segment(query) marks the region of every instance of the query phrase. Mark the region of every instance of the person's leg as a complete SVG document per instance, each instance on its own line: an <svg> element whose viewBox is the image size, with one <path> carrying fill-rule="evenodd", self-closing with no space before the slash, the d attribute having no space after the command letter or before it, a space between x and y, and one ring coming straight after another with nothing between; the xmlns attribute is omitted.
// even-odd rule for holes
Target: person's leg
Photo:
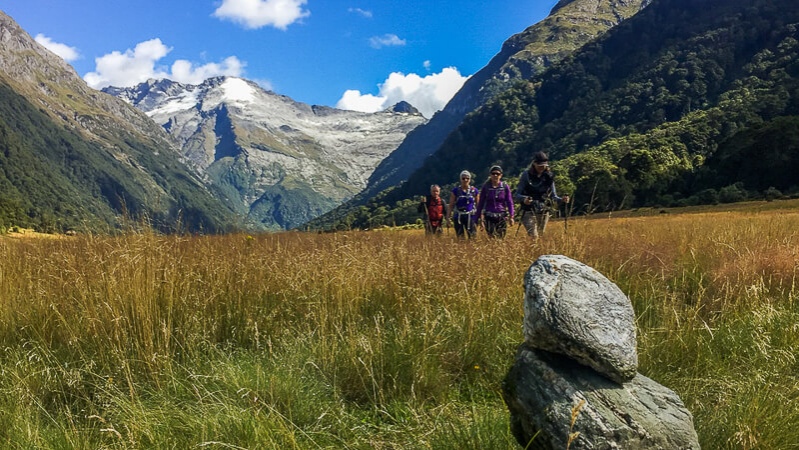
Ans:
<svg viewBox="0 0 799 450"><path fill-rule="evenodd" d="M549 212L544 212L540 214L536 214L536 219L538 231L538 236L543 236L544 233L549 220L550 215Z"/></svg>
<svg viewBox="0 0 799 450"><path fill-rule="evenodd" d="M467 227L469 238L472 239L476 238L477 230L476 218L472 215L468 215L468 220Z"/></svg>
<svg viewBox="0 0 799 450"><path fill-rule="evenodd" d="M507 218L502 218L496 223L495 227L494 236L495 236L499 238L504 238L506 234L507 230Z"/></svg>
<svg viewBox="0 0 799 450"><path fill-rule="evenodd" d="M485 216L483 220L483 222L487 236L490 237L494 237L495 231L496 233L496 223L492 218Z"/></svg>
<svg viewBox="0 0 799 450"><path fill-rule="evenodd" d="M463 220L464 216L459 214L454 217L454 226L457 238L463 238L464 236L464 224Z"/></svg>
<svg viewBox="0 0 799 450"><path fill-rule="evenodd" d="M526 211L522 218L522 223L526 230L528 235L534 239L538 239L537 216L533 211Z"/></svg>

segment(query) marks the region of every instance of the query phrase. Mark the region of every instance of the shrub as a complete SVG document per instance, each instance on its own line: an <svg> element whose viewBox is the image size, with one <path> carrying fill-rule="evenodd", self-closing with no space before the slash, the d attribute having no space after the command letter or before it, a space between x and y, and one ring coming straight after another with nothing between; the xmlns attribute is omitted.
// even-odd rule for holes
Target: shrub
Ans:
<svg viewBox="0 0 799 450"><path fill-rule="evenodd" d="M719 190L719 201L722 203L731 203L738 202L746 200L748 196L746 191L743 187L742 183L739 182L734 184L724 187Z"/></svg>
<svg viewBox="0 0 799 450"><path fill-rule="evenodd" d="M782 198L783 196L782 192L772 186L773 187L769 187L765 192L764 190L764 196L767 201L773 201L773 200Z"/></svg>

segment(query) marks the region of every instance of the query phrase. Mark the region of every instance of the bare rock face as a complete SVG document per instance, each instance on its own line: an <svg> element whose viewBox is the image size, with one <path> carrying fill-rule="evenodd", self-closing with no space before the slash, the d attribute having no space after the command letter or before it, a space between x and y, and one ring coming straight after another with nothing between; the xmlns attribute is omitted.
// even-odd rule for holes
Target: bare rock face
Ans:
<svg viewBox="0 0 799 450"><path fill-rule="evenodd" d="M155 123L162 125L180 146L180 154L208 183L224 191L231 206L242 214L246 228L276 231L295 228L347 201L365 187L368 178L382 160L400 145L410 131L428 121L413 107L405 102L382 112L366 113L305 104L266 90L251 81L234 77L215 77L195 86L166 80L151 80L129 88L106 87L103 91L124 100L147 114Z"/></svg>
<svg viewBox="0 0 799 450"><path fill-rule="evenodd" d="M636 375L638 362L634 311L628 297L613 283L597 271L582 263L561 255L543 255L534 262L525 276L524 329L525 342L530 347L565 355L578 362L592 368L618 383L629 381Z"/></svg>
<svg viewBox="0 0 799 450"><path fill-rule="evenodd" d="M700 449L691 414L673 391L640 374L628 382L620 385L565 356L534 349L521 345L517 353L516 361L504 381L503 394L511 415L511 430L519 443L523 448L544 450L565 449L578 450L583 449L656 450Z"/></svg>

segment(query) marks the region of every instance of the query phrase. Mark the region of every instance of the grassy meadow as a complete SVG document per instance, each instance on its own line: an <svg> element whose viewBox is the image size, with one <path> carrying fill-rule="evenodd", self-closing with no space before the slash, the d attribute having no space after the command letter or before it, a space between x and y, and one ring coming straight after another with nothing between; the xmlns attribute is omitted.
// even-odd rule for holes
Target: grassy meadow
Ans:
<svg viewBox="0 0 799 450"><path fill-rule="evenodd" d="M703 449L799 449L799 202L781 201L728 209L621 217L581 218L551 222L545 239L535 245L514 227L505 240L456 241L451 232L438 239L427 239L420 230L208 236L162 236L143 231L118 237L78 236L55 239L0 238L0 448L86 449L193 448L231 449L520 449L510 434L508 412L499 392L522 336L523 274L540 254L563 254L592 266L614 281L631 298L638 320L639 372L676 391L692 413Z"/></svg>

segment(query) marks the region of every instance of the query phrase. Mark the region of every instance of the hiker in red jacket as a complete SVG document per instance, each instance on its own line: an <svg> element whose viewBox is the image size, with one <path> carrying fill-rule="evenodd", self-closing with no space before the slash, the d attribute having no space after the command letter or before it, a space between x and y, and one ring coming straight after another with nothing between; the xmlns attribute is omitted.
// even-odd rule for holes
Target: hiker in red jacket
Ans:
<svg viewBox="0 0 799 450"><path fill-rule="evenodd" d="M422 202L419 206L419 212L424 213L425 229L427 235L440 235L444 224L447 219L447 206L440 196L441 189L439 185L433 184L430 189L430 194L429 198L423 198Z"/></svg>

